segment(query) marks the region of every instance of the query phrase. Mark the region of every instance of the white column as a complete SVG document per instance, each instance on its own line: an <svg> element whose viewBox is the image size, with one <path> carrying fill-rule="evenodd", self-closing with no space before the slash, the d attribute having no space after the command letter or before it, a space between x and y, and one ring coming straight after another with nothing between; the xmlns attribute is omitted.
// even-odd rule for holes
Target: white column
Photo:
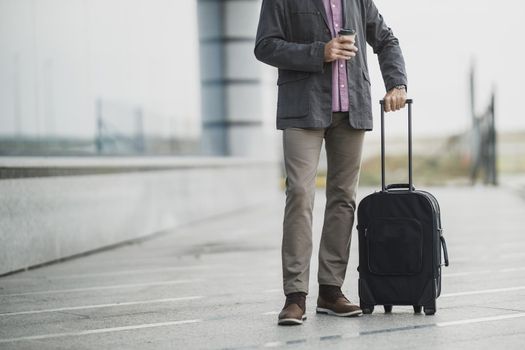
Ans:
<svg viewBox="0 0 525 350"><path fill-rule="evenodd" d="M275 158L275 138L278 133L275 130L275 73L256 60L253 53L261 0L199 0L199 20L201 48L201 68L203 99L203 142L204 152L210 154L225 154L235 156L248 156L268 158ZM268 84L267 75L271 76L272 84Z"/></svg>

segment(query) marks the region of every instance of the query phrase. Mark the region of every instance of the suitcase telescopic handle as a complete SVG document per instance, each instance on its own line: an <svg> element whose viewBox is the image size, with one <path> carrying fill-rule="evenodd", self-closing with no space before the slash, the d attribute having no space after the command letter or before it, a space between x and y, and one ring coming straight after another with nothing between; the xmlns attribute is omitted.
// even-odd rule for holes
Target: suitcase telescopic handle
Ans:
<svg viewBox="0 0 525 350"><path fill-rule="evenodd" d="M382 191L384 192L391 188L401 188L401 184L396 184L393 186L387 187L385 184L385 127L384 114L385 116L384 107L384 100L380 100L381 110L381 171ZM409 182L406 186L410 192L414 190L413 182L412 169L412 107L413 99L407 99L406 103L408 106L408 164Z"/></svg>

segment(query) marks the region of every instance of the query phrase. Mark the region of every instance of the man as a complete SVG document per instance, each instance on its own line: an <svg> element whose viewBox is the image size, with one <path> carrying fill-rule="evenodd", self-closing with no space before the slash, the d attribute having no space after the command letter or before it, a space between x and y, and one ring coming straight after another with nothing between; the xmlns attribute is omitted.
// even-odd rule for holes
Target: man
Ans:
<svg viewBox="0 0 525 350"><path fill-rule="evenodd" d="M341 291L347 267L353 222L364 132L372 129L371 97L365 43L369 43L378 57L387 93L385 97L385 111L393 111L405 107L407 78L404 61L398 41L384 21L372 0L263 0L255 47L255 55L260 61L279 68L278 84L277 128L283 130L283 144L286 175L286 203L283 226L282 256L283 284L286 302L278 318L278 324L285 325L301 324L305 318L305 302L309 284L309 270L312 247L312 213L315 188L315 179L321 146L324 139L327 155L327 199L319 255L317 312L338 316L357 316L362 313L359 307L348 300ZM341 28L355 29L356 35L337 36Z"/></svg>

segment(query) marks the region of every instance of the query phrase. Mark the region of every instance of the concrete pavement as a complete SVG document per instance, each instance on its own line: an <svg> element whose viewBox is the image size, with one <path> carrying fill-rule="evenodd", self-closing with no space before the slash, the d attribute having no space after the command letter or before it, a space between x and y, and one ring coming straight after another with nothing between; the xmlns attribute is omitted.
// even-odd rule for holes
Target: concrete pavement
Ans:
<svg viewBox="0 0 525 350"><path fill-rule="evenodd" d="M444 269L443 288L436 316L413 315L411 307L394 307L393 314L384 314L379 306L373 314L350 320L315 314L317 264L315 254L312 260L311 291L307 301L308 319L302 327L278 327L275 320L284 301L281 289L280 248L283 197L259 207L186 226L152 240L0 278L0 349L251 349L266 348L315 349L421 349L522 349L525 342L525 233L523 229L525 214L525 201L507 189L495 188L431 188L441 203L451 266ZM354 234L350 264L344 289L349 299L357 301L357 234ZM315 216L316 237L314 242L318 243L324 203L323 193L319 192L316 199ZM368 194L372 189L361 189L361 194Z"/></svg>

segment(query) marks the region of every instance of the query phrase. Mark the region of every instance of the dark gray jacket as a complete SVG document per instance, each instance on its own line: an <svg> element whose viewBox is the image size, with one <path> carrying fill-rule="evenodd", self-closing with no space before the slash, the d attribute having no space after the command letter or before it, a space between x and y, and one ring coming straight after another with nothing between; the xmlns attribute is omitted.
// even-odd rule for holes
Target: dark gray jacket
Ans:
<svg viewBox="0 0 525 350"><path fill-rule="evenodd" d="M332 102L331 82L332 74L331 63L324 63L324 46L331 38L326 15L322 0L263 0L255 45L255 55L260 61L279 68L278 84L277 129L283 129L291 127L308 128L324 128L330 125ZM359 50L356 57L347 62L350 113L349 117L351 126L358 129L372 130L372 115L370 81L367 65L366 47L365 42L369 43L378 57L382 74L387 91L398 85L407 84L404 60L398 41L381 16L372 0L342 0L344 9L344 18L345 28L352 28L357 31L356 44Z"/></svg>

